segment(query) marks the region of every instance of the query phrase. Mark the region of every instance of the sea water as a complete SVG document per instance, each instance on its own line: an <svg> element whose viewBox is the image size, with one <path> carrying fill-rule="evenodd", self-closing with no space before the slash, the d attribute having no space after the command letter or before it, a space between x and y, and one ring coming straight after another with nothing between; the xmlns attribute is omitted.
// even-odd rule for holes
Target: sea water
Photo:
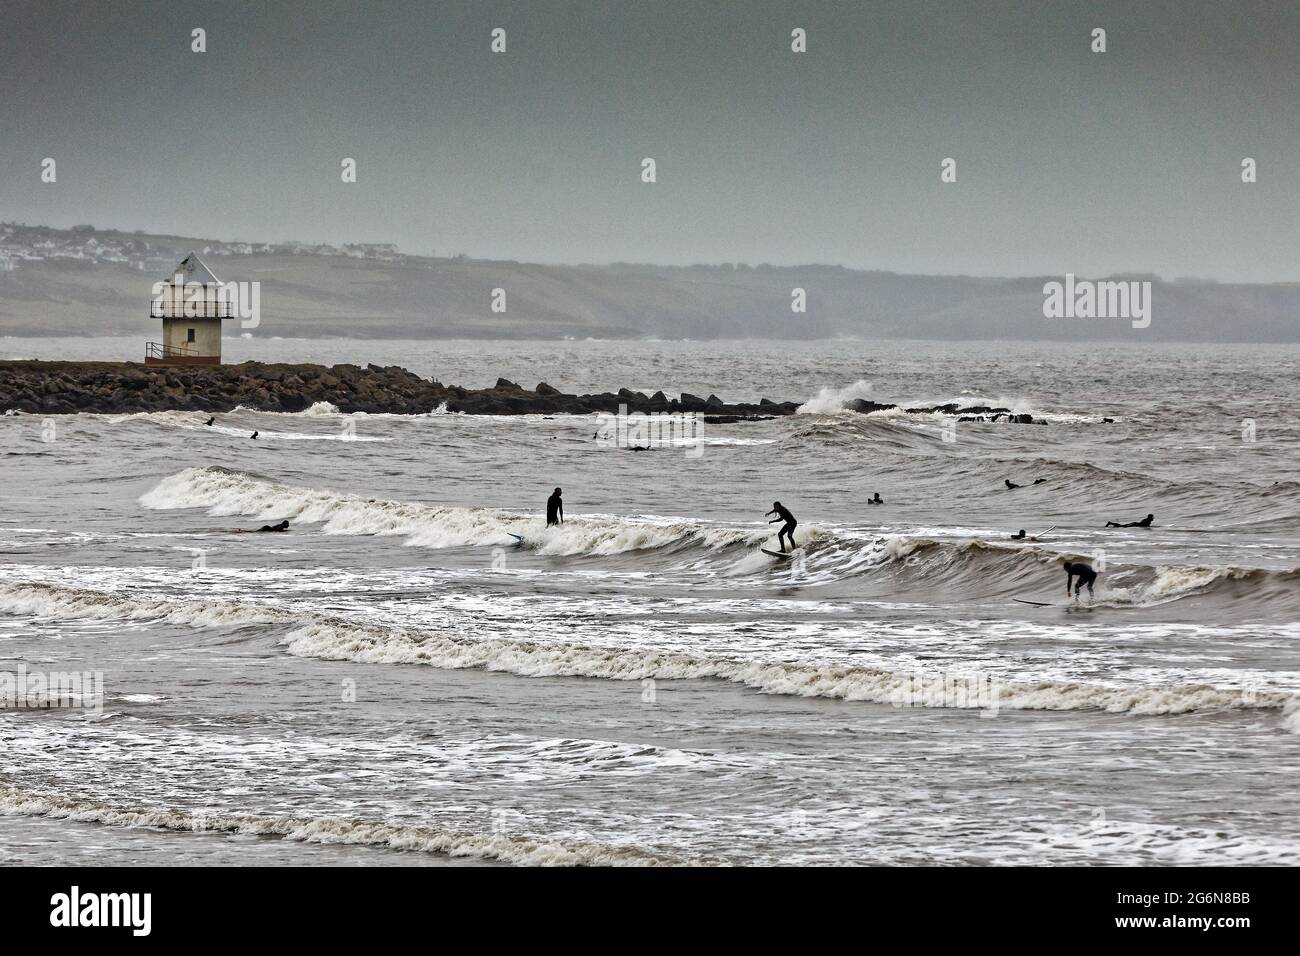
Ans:
<svg viewBox="0 0 1300 956"><path fill-rule="evenodd" d="M1127 346L869 342L419 342L228 340L227 359L399 364L452 385L489 386L499 376L574 392L632 389L806 403L797 416L702 427L702 444L661 441L642 453L596 439L597 416L343 415L326 403L299 414L181 412L0 418L0 672L101 674L102 700L0 707L0 819L13 861L364 864L1300 863L1300 441L1295 346ZM3 358L136 358L134 340L0 340ZM1034 424L963 422L944 414L842 411L852 397L903 405L997 405L1034 416ZM778 499L798 517L799 555L781 563L759 552L776 538L764 515ZM1066 598L1062 558L1087 561L1100 571L1095 594ZM545 498L562 486L566 523L544 527ZM289 518L287 534L240 533ZM1155 513L1152 528L1104 528Z"/></svg>

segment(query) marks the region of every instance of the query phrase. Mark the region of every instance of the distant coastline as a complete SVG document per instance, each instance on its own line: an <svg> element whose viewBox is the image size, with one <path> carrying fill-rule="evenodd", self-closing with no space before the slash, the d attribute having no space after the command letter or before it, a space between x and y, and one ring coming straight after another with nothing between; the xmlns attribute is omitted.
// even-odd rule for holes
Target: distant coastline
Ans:
<svg viewBox="0 0 1300 956"><path fill-rule="evenodd" d="M261 283L262 316L256 337L382 339L619 340L870 339L1055 341L1300 343L1300 283L1240 284L1139 275L1101 277L1150 280L1153 314L1150 328L1135 329L1123 320L1044 318L1044 284L1061 275L1005 278L864 271L830 265L778 266L729 263L687 266L624 264L564 266L481 259L406 256L387 243L336 247L289 243L240 243L79 227L70 231L0 223L0 336L147 336L150 289L191 248L203 255L221 279ZM794 311L796 290L803 290L804 311Z"/></svg>

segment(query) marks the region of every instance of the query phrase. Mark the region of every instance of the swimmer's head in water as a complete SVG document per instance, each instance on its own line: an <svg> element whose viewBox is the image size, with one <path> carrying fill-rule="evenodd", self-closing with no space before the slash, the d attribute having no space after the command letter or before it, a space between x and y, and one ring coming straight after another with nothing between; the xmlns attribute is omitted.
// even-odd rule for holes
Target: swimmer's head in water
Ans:
<svg viewBox="0 0 1300 956"><path fill-rule="evenodd" d="M1023 537L1027 534L1026 533L1025 529L1020 529L1018 532L1018 536Z"/></svg>

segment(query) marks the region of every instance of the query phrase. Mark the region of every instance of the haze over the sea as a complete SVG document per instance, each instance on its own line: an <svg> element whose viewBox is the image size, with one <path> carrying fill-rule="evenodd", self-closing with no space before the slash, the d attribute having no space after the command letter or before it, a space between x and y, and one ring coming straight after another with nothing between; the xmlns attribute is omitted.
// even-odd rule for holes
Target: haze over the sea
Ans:
<svg viewBox="0 0 1300 956"><path fill-rule="evenodd" d="M1300 60L1300 5L1251 0L1229 4L1191 0L953 4L934 2L573 3L536 0L482 4L396 0L377 6L335 2L183 4L140 2L103 7L59 0L9 0L0 37L0 88L6 90L0 146L0 207L8 220L262 241L395 242L406 252L552 263L819 263L911 273L1011 276L1136 273L1242 282L1296 281L1300 215L1297 64ZM945 158L956 160L957 182L939 181ZM57 160L57 183L40 181L46 158ZM344 158L356 160L356 183L340 181ZM488 48L495 28L506 30L505 53ZM1258 181L1241 182L1245 158L1257 162ZM807 52L790 50L795 28L806 30ZM640 180L645 157L656 160L656 182ZM1106 52L1093 52L1091 33L1106 29ZM191 51L194 29L205 30L206 52Z"/></svg>

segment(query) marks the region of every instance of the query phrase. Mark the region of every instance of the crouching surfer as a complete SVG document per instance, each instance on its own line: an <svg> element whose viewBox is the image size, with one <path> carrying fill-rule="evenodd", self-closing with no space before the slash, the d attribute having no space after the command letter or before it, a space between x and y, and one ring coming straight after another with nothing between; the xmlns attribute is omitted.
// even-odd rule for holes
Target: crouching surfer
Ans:
<svg viewBox="0 0 1300 956"><path fill-rule="evenodd" d="M1074 595L1076 599L1080 596L1081 589L1085 584L1089 590L1090 600L1094 595L1094 584L1098 573L1089 565L1083 562L1072 562L1068 558L1061 561L1067 574L1067 597L1069 597L1072 583L1077 576L1078 581L1074 583Z"/></svg>

